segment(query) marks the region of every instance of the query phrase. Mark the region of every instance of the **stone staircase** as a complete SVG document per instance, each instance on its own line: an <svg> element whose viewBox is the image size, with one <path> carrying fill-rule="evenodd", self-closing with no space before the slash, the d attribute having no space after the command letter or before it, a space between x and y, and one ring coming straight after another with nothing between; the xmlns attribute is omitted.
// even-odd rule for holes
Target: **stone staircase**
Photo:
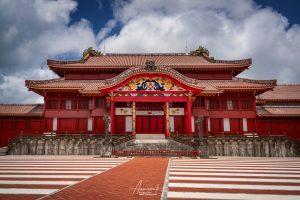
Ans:
<svg viewBox="0 0 300 200"><path fill-rule="evenodd" d="M8 151L8 147L6 146L2 147L0 149L0 156L3 156L7 155Z"/></svg>
<svg viewBox="0 0 300 200"><path fill-rule="evenodd" d="M136 139L123 143L114 147L115 150L173 150L190 151L194 150L194 148L190 146L180 143L171 139L167 139L160 137L151 136L149 137L145 136L140 137L137 135Z"/></svg>
<svg viewBox="0 0 300 200"><path fill-rule="evenodd" d="M142 144L153 143L151 144L160 143L166 143L168 140L167 141L164 134L136 134L135 144L136 143Z"/></svg>

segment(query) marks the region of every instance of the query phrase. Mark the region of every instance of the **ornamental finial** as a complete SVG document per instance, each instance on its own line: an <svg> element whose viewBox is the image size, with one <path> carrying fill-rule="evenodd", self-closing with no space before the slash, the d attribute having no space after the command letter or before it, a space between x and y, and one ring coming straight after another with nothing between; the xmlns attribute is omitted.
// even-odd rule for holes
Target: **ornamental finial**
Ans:
<svg viewBox="0 0 300 200"><path fill-rule="evenodd" d="M157 68L157 66L155 66L155 61L150 58L148 58L145 63L145 65L144 69L149 70L156 70Z"/></svg>
<svg viewBox="0 0 300 200"><path fill-rule="evenodd" d="M90 48L85 49L82 54L81 62L84 63L86 59L89 55L92 56L101 56L103 55L101 51L94 50L93 47L88 47Z"/></svg>
<svg viewBox="0 0 300 200"><path fill-rule="evenodd" d="M209 53L208 49L204 48L206 47L200 46L195 50L190 52L190 55L195 56L202 56L209 57Z"/></svg>

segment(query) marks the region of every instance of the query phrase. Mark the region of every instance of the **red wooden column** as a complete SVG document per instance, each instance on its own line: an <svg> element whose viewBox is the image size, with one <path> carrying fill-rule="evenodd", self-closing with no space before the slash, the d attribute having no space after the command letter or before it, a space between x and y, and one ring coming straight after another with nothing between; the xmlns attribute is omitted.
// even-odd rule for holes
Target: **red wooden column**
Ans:
<svg viewBox="0 0 300 200"><path fill-rule="evenodd" d="M192 134L191 119L191 102L190 98L187 102L187 134Z"/></svg>
<svg viewBox="0 0 300 200"><path fill-rule="evenodd" d="M110 112L111 116L111 134L114 134L115 132L115 106L112 96L111 98L111 103L110 101L111 105L111 114Z"/></svg>
<svg viewBox="0 0 300 200"><path fill-rule="evenodd" d="M169 102L166 102L165 105L165 134L166 138L169 138L170 136L170 123L169 108Z"/></svg>
<svg viewBox="0 0 300 200"><path fill-rule="evenodd" d="M135 136L136 134L136 102L133 101L132 104L132 135Z"/></svg>

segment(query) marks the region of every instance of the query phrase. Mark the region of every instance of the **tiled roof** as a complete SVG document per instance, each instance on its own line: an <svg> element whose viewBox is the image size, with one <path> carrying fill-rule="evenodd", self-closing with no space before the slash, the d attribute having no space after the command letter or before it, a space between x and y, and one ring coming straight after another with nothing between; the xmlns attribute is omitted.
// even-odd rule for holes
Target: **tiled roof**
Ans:
<svg viewBox="0 0 300 200"><path fill-rule="evenodd" d="M262 117L300 117L300 107L298 106L291 107L285 106L269 106L271 107L265 106L258 106L257 109L257 114Z"/></svg>
<svg viewBox="0 0 300 200"><path fill-rule="evenodd" d="M213 86L223 90L238 89L254 89L269 88L273 88L276 83L276 80L255 80L239 78L235 78L232 80L209 80L207 81L213 85Z"/></svg>
<svg viewBox="0 0 300 200"><path fill-rule="evenodd" d="M138 66L144 66L148 58L154 61L156 66L163 66L181 69L188 68L196 68L206 70L226 69L228 70L241 71L251 65L251 59L237 60L210 60L202 56L195 56L180 53L176 54L108 54L100 56L89 56L85 62L77 61L60 61L48 60L48 64L50 68L59 74L63 74L65 69L66 70L70 69L75 70L97 69L120 68L128 68Z"/></svg>
<svg viewBox="0 0 300 200"><path fill-rule="evenodd" d="M277 81L262 81L252 80L246 79L236 78L232 80L198 80L187 77L183 75L177 71L171 68L167 67L158 67L154 70L148 70L141 66L139 67L133 67L126 70L117 76L110 79L102 80L66 80L63 78L56 79L43 81L26 81L26 86L30 89L39 93L42 94L43 91L50 90L60 90L79 91L80 93L93 94L100 94L100 90L106 89L106 90L121 83L123 81L133 76L138 75L143 75L147 76L147 73L151 75L156 74L156 75L161 74L168 75L176 79L182 83L192 88L198 89L203 91L202 94L213 93L221 93L225 90L240 90L248 90L246 91L252 90L255 92L260 93L273 88Z"/></svg>
<svg viewBox="0 0 300 200"><path fill-rule="evenodd" d="M42 104L0 104L0 116L42 116L43 112L44 105Z"/></svg>
<svg viewBox="0 0 300 200"><path fill-rule="evenodd" d="M300 84L296 84L298 85L279 85L277 86L271 91L266 92L260 95L259 94L258 100L277 101L292 101L294 100L299 101L300 99Z"/></svg>
<svg viewBox="0 0 300 200"><path fill-rule="evenodd" d="M92 94L99 94L100 90L105 86L109 86L105 82L105 80L65 80L60 78L60 79L53 80L49 83L41 81L41 83L35 80L35 84L28 83L26 86L34 91L47 90L75 90L81 93ZM221 93L225 90L263 90L261 91L268 90L274 86L257 83L251 83L240 80L200 80L195 82L195 87L203 89L203 93Z"/></svg>

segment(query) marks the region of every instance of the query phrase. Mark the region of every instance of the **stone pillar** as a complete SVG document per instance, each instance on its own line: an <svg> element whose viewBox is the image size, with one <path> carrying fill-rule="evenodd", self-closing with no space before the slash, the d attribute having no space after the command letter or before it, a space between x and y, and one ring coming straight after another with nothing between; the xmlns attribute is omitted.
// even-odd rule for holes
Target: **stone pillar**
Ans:
<svg viewBox="0 0 300 200"><path fill-rule="evenodd" d="M104 116L103 118L105 122L105 138L104 145L103 143L100 147L100 157L110 157L112 154L112 145L110 143L108 135L108 127L110 120L108 116Z"/></svg>
<svg viewBox="0 0 300 200"><path fill-rule="evenodd" d="M111 134L114 134L115 132L115 105L113 99L113 97L111 97L111 112L110 114L111 122L110 121L111 125L110 123Z"/></svg>
<svg viewBox="0 0 300 200"><path fill-rule="evenodd" d="M169 102L166 102L165 105L165 132L166 138L169 138L170 136L170 123L169 108Z"/></svg>
<svg viewBox="0 0 300 200"><path fill-rule="evenodd" d="M132 102L132 134L135 138L136 132L136 102Z"/></svg>
<svg viewBox="0 0 300 200"><path fill-rule="evenodd" d="M111 129L112 127L111 118L110 117L106 115L106 116L103 117L104 122L105 126L105 141L108 141L109 137L109 123L111 123Z"/></svg>

